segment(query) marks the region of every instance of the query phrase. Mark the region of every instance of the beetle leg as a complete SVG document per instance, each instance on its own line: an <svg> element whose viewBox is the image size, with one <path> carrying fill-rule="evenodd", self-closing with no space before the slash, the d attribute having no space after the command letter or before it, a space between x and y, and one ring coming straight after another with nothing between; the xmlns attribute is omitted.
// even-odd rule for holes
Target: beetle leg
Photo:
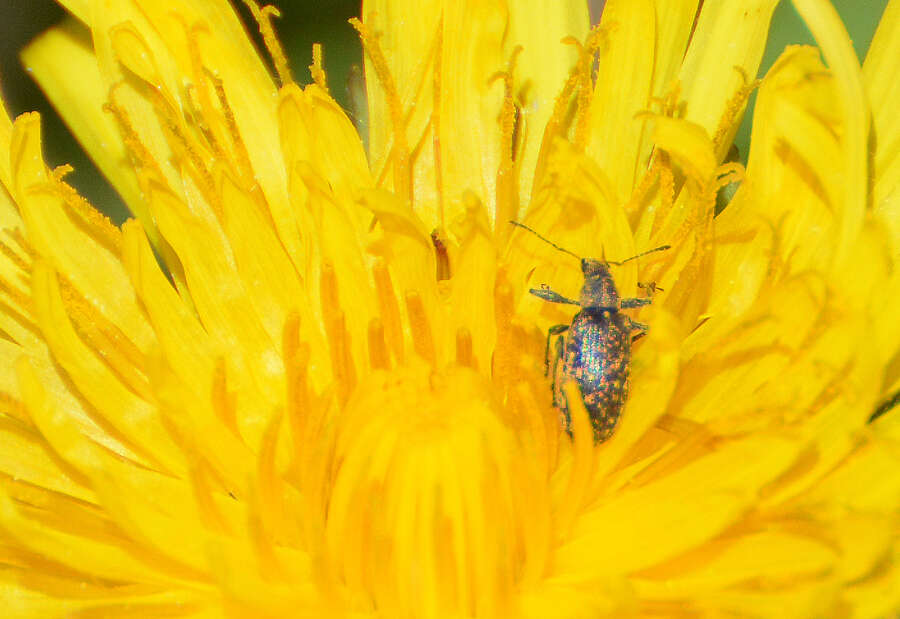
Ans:
<svg viewBox="0 0 900 619"><path fill-rule="evenodd" d="M635 321L626 315L622 315L626 322L629 330L639 330L640 332L633 337L632 342L644 336L649 331L649 325Z"/></svg>
<svg viewBox="0 0 900 619"><path fill-rule="evenodd" d="M539 289L530 289L529 292L534 295L546 301L565 304L580 305L578 301L565 297L554 291L548 288L541 288Z"/></svg>
<svg viewBox="0 0 900 619"><path fill-rule="evenodd" d="M545 349L545 376L549 376L550 364L550 344L553 337L563 333L569 329L569 325L563 324L559 324L553 326L548 330ZM558 341L563 340L560 337Z"/></svg>
<svg viewBox="0 0 900 619"><path fill-rule="evenodd" d="M652 303L652 300L648 298L626 298L620 300L619 305L620 308L625 309L640 307L648 305Z"/></svg>

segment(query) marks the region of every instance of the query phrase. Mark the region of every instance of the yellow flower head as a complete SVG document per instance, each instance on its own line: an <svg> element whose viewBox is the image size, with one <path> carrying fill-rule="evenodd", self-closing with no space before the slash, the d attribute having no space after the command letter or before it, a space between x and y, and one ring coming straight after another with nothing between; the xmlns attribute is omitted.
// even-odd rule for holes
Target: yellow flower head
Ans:
<svg viewBox="0 0 900 619"><path fill-rule="evenodd" d="M320 48L314 49L310 86L296 85L269 21L278 11L247 0L277 71L274 81L225 0L61 0L75 18L30 45L24 61L137 218L117 229L43 163L38 115L0 116L0 384L0 604L10 617L465 617L882 616L900 609L900 414L880 405L900 388L900 81L900 0L891 0L862 69L835 11L826 0L794 0L821 47L789 47L759 85L755 81L775 1L609 0L596 29L579 3L365 1L357 27L365 49L370 128L367 153L352 123L330 96ZM629 396L612 438L596 444L577 383L557 381L572 421L563 428L544 369L548 327L569 323L576 310L528 294L543 285L574 299L583 281L577 260L508 221L518 220L578 256L610 261L620 296L653 302L622 312L650 328L631 348ZM759 86L748 169L725 161L748 97ZM735 180L741 188L716 216L717 191ZM661 245L672 247L617 266L613 263Z"/></svg>

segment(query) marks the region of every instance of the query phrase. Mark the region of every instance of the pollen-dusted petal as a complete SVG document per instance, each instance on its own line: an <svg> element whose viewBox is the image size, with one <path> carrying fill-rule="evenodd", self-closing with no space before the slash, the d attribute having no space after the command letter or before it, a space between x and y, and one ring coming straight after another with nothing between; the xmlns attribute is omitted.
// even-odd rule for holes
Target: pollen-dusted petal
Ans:
<svg viewBox="0 0 900 619"><path fill-rule="evenodd" d="M656 43L652 93L655 97L662 97L668 92L681 67L697 13L699 0L658 0L654 3L655 15Z"/></svg>
<svg viewBox="0 0 900 619"><path fill-rule="evenodd" d="M636 114L648 108L656 58L654 42L656 38L656 14L652 0L609 0L604 7L601 22L601 43L598 76L591 100L589 137L586 152L596 160L609 178L615 190L615 201L620 204L625 202L631 194L639 164L638 157L647 118Z"/></svg>
<svg viewBox="0 0 900 619"><path fill-rule="evenodd" d="M443 15L441 83L440 136L441 175L447 216L451 218L464 208L462 192L471 189L483 202L489 214L496 212L495 193L502 148L498 120L503 94L500 82L490 78L505 67L512 49L504 46L509 7L495 0L487 1L465 0L444 4Z"/></svg>
<svg viewBox="0 0 900 619"><path fill-rule="evenodd" d="M139 349L145 349L153 339L152 332L141 314L118 258L92 236L84 232L67 214L63 206L63 200L55 193L41 155L41 138L38 114L27 114L18 118L14 125L11 148L11 158L15 185L13 192L27 228L29 243L60 272L61 272L97 311L112 321Z"/></svg>
<svg viewBox="0 0 900 619"><path fill-rule="evenodd" d="M265 205L257 201L226 172L221 170L218 182L223 212L223 228L234 256L235 266L242 279L263 326L273 340L277 341L289 314L294 311L303 311L302 325L311 322L308 297L296 270L280 242L265 210Z"/></svg>
<svg viewBox="0 0 900 619"><path fill-rule="evenodd" d="M301 255L296 232L297 226L287 193L287 174L279 143L275 102L277 92L264 64L253 48L232 8L225 1L180 3L176 10L150 2L131 3L112 0L105 7L97 0L92 5L90 21L102 73L108 85L116 88L115 97L158 167L168 180L170 189L178 191L180 171L172 162L171 131L179 116L196 107L183 86L205 91L201 101L202 122L220 134L228 133L241 142L229 145L234 157L246 157L264 195L280 238L292 258ZM119 62L146 81L135 85L122 82ZM212 103L217 83L229 110L223 110L223 103Z"/></svg>
<svg viewBox="0 0 900 619"><path fill-rule="evenodd" d="M90 39L90 31L73 19L47 31L31 43L22 53L23 62L64 119L66 123L105 176L112 183L130 210L138 216L153 236L155 231L143 200L126 146L112 116L103 110L108 94L108 88L101 77Z"/></svg>
<svg viewBox="0 0 900 619"><path fill-rule="evenodd" d="M85 344L71 326L60 292L56 273L42 263L37 263L32 275L36 319L56 360L60 364L79 391L105 420L128 441L133 449L147 455L169 472L178 472L184 469L183 458L161 424L154 407L128 388L112 370L103 364Z"/></svg>
<svg viewBox="0 0 900 619"><path fill-rule="evenodd" d="M875 146L874 156L872 160L874 181L871 200L873 210L885 223L891 232L895 250L900 246L900 116L896 112L900 104L900 82L892 77L900 72L900 2L894 0L888 3L867 53L863 67L863 79L871 111Z"/></svg>
<svg viewBox="0 0 900 619"><path fill-rule="evenodd" d="M567 79L577 60L578 55L576 46L563 44L563 39L570 37L582 42L590 26L587 2L558 2L554 0L530 0L513 4L509 17L509 31L505 44L509 53L518 46L522 46L515 68L516 97L521 99L520 131L524 140L516 155L519 172L520 196L525 203L529 195L545 126L553 113L555 99L561 86Z"/></svg>
<svg viewBox="0 0 900 619"><path fill-rule="evenodd" d="M383 177L390 188L393 177L392 170L398 156L395 120L397 113L402 118L406 129L401 138L408 148L428 138L434 124L433 111L435 65L443 29L441 18L442 10L440 1L421 2L413 0L388 1L384 0L366 0L362 3L361 16L384 55L397 95L396 101L389 97L385 85L377 75L370 54L366 56L366 87L368 106L368 141L369 159L374 175ZM427 143L413 165L411 181L416 193L418 206L426 209L418 214L431 224L437 220L439 199L433 166L433 149Z"/></svg>
<svg viewBox="0 0 900 619"><path fill-rule="evenodd" d="M178 255L185 269L186 277L199 317L221 351L228 351L230 374L239 382L255 385L264 401L275 402L283 391L283 365L277 349L278 340L266 332L233 262L233 257L225 244L220 232L210 227L208 223L186 211L185 207L175 196L161 188L154 188L148 197L157 213L159 229ZM240 420L248 426L241 428L259 437L268 418L258 409L254 415Z"/></svg>
<svg viewBox="0 0 900 619"><path fill-rule="evenodd" d="M278 113L281 143L285 163L290 170L299 161L306 162L332 189L342 200L352 203L360 189L372 187L373 183L361 141L352 124L336 102L316 85L312 85L303 90L294 84L283 87L279 95ZM357 213L357 225L364 228L369 223L362 213Z"/></svg>
<svg viewBox="0 0 900 619"><path fill-rule="evenodd" d="M779 0L754 0L747 2L704 2L681 69L681 95L686 100L685 118L702 126L710 135L714 135L722 119L728 114L731 118L725 135L717 145L716 156L719 161L725 156L740 122L743 109L729 110L728 105L735 93L755 77L762 59L771 17Z"/></svg>
<svg viewBox="0 0 900 619"><path fill-rule="evenodd" d="M161 270L153 253L143 229L136 221L128 221L123 227L123 263L128 272L137 295L144 307L157 335L158 342L167 360L178 374L199 385L206 385L212 372L212 342L188 302L181 298ZM191 346L184 346L182 342L191 342Z"/></svg>

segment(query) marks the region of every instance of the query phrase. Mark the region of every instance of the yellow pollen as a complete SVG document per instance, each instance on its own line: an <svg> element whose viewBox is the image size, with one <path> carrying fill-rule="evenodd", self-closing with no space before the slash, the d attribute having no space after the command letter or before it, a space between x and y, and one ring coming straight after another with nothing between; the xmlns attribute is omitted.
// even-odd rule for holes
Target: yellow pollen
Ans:
<svg viewBox="0 0 900 619"><path fill-rule="evenodd" d="M743 84L732 96L727 103L722 116L712 137L714 148L717 153L724 148L727 149L730 145L730 141L726 142L729 133L733 130L737 117L744 108L747 101L752 92L761 84L761 80L748 80L746 73L741 67L735 67L741 76Z"/></svg>
<svg viewBox="0 0 900 619"><path fill-rule="evenodd" d="M498 245L503 246L503 239L507 238L511 229L505 222L515 218L518 211L518 180L514 162L516 147L515 143L517 107L514 96L514 74L517 58L523 50L522 46L516 46L511 55L506 70L493 76L491 81L502 78L504 89L504 95L499 120L501 131L501 148L500 161L497 172L496 191L496 208L494 228L499 240Z"/></svg>
<svg viewBox="0 0 900 619"><path fill-rule="evenodd" d="M399 94L388 64L380 47L377 36L373 36L366 25L356 18L352 18L348 21L358 32L366 53L370 60L378 80L381 84L384 91L390 114L393 131L394 193L409 204L413 202L412 186L411 182L410 157L406 133L406 123Z"/></svg>
<svg viewBox="0 0 900 619"><path fill-rule="evenodd" d="M337 277L332 265L326 263L321 270L320 292L323 311L323 320L328 341L334 379L341 405L345 404L356 383L355 367L350 351L349 335L347 331L345 313L340 308L338 292Z"/></svg>
<svg viewBox="0 0 900 619"><path fill-rule="evenodd" d="M277 37L271 22L271 18L281 16L277 8L271 5L267 5L261 8L255 0L243 0L257 23L265 45L275 67L277 75L282 86L294 83L287 58Z"/></svg>
<svg viewBox="0 0 900 619"><path fill-rule="evenodd" d="M457 331L456 338L456 361L459 365L475 369L475 360L473 356L472 334L467 328L463 327Z"/></svg>
<svg viewBox="0 0 900 619"><path fill-rule="evenodd" d="M379 318L374 318L369 322L368 329L368 340L369 360L371 369L376 370L386 370L390 369L390 356L385 341L385 331L383 323Z"/></svg>
<svg viewBox="0 0 900 619"><path fill-rule="evenodd" d="M429 321L420 295L416 292L408 292L405 297L414 350L421 358L434 365L436 361L434 342Z"/></svg>
<svg viewBox="0 0 900 619"><path fill-rule="evenodd" d="M128 152L136 169L146 169L152 171L157 179L165 179L157 163L139 137L125 111L115 101L115 93L118 87L114 85L110 88L108 101L102 108L113 115L121 133Z"/></svg>
<svg viewBox="0 0 900 619"><path fill-rule="evenodd" d="M394 290L389 271L383 259L378 259L373 268L373 275L380 313L384 327L386 340L393 354L396 363L401 365L404 361L404 350L403 335L399 305Z"/></svg>
<svg viewBox="0 0 900 619"><path fill-rule="evenodd" d="M34 425L30 417L24 404L5 391L0 391L0 414L12 419L28 428L34 428Z"/></svg>
<svg viewBox="0 0 900 619"><path fill-rule="evenodd" d="M211 399L213 409L216 415L223 423L236 437L241 436L237 424L235 394L228 391L227 384L226 368L224 359L219 358L216 363L214 370L211 391Z"/></svg>
<svg viewBox="0 0 900 619"><path fill-rule="evenodd" d="M328 92L327 77L323 67L323 49L321 43L314 43L312 47L312 63L309 67L311 75L315 83L327 93Z"/></svg>
<svg viewBox="0 0 900 619"><path fill-rule="evenodd" d="M63 304L75 330L88 345L94 349L112 371L136 394L148 401L153 401L153 394L145 374L146 358L130 338L93 307L65 277L59 276L59 288Z"/></svg>
<svg viewBox="0 0 900 619"><path fill-rule="evenodd" d="M108 217L96 209L86 200L78 194L77 190L61 180L62 175L58 173L59 167L50 178L50 183L44 185L31 188L31 191L48 193L62 199L76 224L100 244L117 256L121 256L121 242L122 238L120 229L112 223ZM72 169L65 165L64 168Z"/></svg>

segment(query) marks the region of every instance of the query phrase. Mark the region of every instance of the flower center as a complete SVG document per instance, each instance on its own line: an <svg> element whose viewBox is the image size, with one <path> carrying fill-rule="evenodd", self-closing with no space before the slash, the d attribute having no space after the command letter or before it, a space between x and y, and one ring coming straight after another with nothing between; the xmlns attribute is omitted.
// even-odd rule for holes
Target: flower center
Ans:
<svg viewBox="0 0 900 619"><path fill-rule="evenodd" d="M548 522L546 503L538 500L546 483L506 422L486 380L470 368L456 366L439 372L421 362L389 372L376 372L362 382L345 409L337 435L335 480L328 505L326 532L326 555L334 576L356 594L352 597L366 607L382 609L390 616L429 616L437 612L504 614L513 591L526 573L535 571L534 563L544 564L547 531L538 534L539 524Z"/></svg>

